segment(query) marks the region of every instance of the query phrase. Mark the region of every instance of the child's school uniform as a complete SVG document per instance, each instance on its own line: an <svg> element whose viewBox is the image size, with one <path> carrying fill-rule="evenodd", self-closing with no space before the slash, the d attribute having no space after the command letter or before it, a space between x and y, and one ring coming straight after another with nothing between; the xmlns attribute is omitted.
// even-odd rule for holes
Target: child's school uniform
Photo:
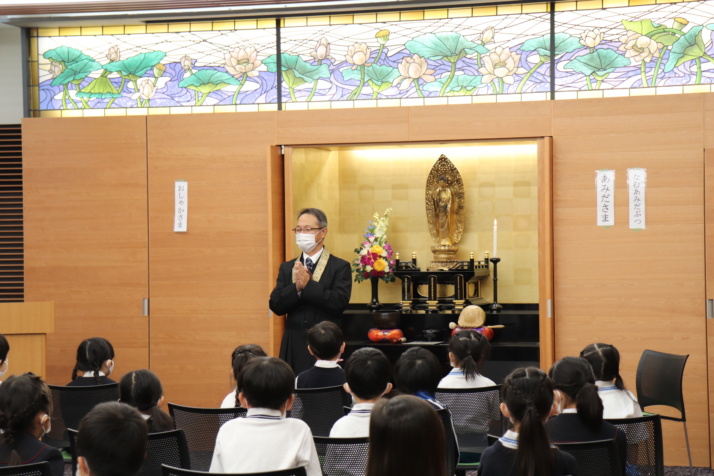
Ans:
<svg viewBox="0 0 714 476"><path fill-rule="evenodd" d="M617 388L614 383L606 381L596 381L595 383L598 388L598 394L602 401L604 409L602 418L609 419L635 418L642 416L642 411L634 395L627 389L622 390Z"/></svg>
<svg viewBox="0 0 714 476"><path fill-rule="evenodd" d="M293 418L287 418L278 410L263 408L249 408L245 418L236 418L225 423L219 430L209 473L255 473L289 469L297 467L305 467L308 476L323 476L310 429L304 421Z"/></svg>
<svg viewBox="0 0 714 476"><path fill-rule="evenodd" d="M296 388L322 388L343 385L346 381L344 370L340 367L337 361L317 360L313 367L300 373L296 379Z"/></svg>
<svg viewBox="0 0 714 476"><path fill-rule="evenodd" d="M236 388L225 397L222 402L220 406L220 408L235 408L236 406L236 396L237 388Z"/></svg>
<svg viewBox="0 0 714 476"><path fill-rule="evenodd" d="M48 461L52 472L52 476L63 476L65 467L63 457L58 449L44 443L30 434L22 434L17 436L16 445L16 450L19 455L21 464L29 464ZM10 457L11 449L6 443L0 444L0 466L8 466Z"/></svg>
<svg viewBox="0 0 714 476"><path fill-rule="evenodd" d="M67 386L92 386L116 383L114 380L110 379L101 371L98 372L98 380L94 375L94 371L86 371L83 376L77 376L74 380L67 384Z"/></svg>
<svg viewBox="0 0 714 476"><path fill-rule="evenodd" d="M478 472L478 476L518 476L518 471L516 465L516 455L518 447L518 433L508 430L497 442L487 448L481 456ZM553 448L554 456L554 461L553 476L569 476L577 474L577 464L574 457L569 454Z"/></svg>
<svg viewBox="0 0 714 476"><path fill-rule="evenodd" d="M375 404L373 403L358 403L353 406L351 411L346 415L342 417L334 423L329 435L331 437L347 438L356 437L368 437L371 412Z"/></svg>
<svg viewBox="0 0 714 476"><path fill-rule="evenodd" d="M477 388L491 386L497 385L490 379L480 374L476 374L474 379L468 380L467 381L466 376L460 368L453 368L448 375L442 378L437 388Z"/></svg>

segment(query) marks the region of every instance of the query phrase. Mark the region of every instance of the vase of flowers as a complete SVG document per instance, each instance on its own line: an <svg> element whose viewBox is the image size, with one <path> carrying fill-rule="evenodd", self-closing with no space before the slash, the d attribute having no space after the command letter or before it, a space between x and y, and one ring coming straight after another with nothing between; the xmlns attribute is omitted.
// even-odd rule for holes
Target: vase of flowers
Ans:
<svg viewBox="0 0 714 476"><path fill-rule="evenodd" d="M364 235L364 239L359 248L354 249L358 256L353 262L352 266L356 283L369 279L371 283L372 298L368 308L375 311L382 307L378 298L378 283L380 279L386 282L394 282L395 263L391 246L387 242L387 230L391 209L387 209L381 217L376 212L370 222Z"/></svg>

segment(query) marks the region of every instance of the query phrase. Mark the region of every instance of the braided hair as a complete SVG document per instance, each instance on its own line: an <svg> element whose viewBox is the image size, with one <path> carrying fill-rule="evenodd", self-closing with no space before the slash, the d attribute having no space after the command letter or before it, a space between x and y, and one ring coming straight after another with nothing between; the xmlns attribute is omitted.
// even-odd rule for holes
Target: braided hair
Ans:
<svg viewBox="0 0 714 476"><path fill-rule="evenodd" d="M565 357L557 362L550 368L549 375L553 382L554 388L561 391L576 403L577 413L585 425L594 430L599 430L603 420L603 404L598 394L598 390L594 383L595 379L591 365L586 359L578 357Z"/></svg>
<svg viewBox="0 0 714 476"><path fill-rule="evenodd" d="M620 358L619 351L613 346L609 344L595 343L588 346L580 352L580 356L589 362L592 368L596 380L607 381L615 380L615 386L621 390L625 390L624 382L619 372Z"/></svg>
<svg viewBox="0 0 714 476"><path fill-rule="evenodd" d="M549 415L552 407L554 396L553 387L549 378L543 371L535 367L518 368L507 376L502 387L502 400L505 404L512 418L520 423L518 447L516 457L517 474L524 476L549 476L553 474L554 460L554 449L550 447L548 435L543 422Z"/></svg>
<svg viewBox="0 0 714 476"><path fill-rule="evenodd" d="M41 378L31 373L26 373L18 376L10 376L0 387L0 428L2 432L1 439L11 449L10 458L8 464L12 466L21 464L21 460L17 450L17 440L20 435L29 431L37 414L40 413L51 414L52 400L49 388Z"/></svg>
<svg viewBox="0 0 714 476"><path fill-rule="evenodd" d="M163 391L161 383L158 377L151 370L136 370L128 373L124 375L119 384L120 402L136 407L139 411L150 416L148 423L150 432L165 431L174 429L174 423L170 416L161 410L158 405L163 395Z"/></svg>
<svg viewBox="0 0 714 476"><path fill-rule="evenodd" d="M267 357L267 355L260 345L250 344L246 344L237 347L233 352L231 356L231 363L233 372L233 376L236 382L238 382L240 373L248 361L256 357ZM235 407L238 408L241 406L238 398L239 390L236 388L236 396Z"/></svg>
<svg viewBox="0 0 714 476"><path fill-rule="evenodd" d="M473 330L462 330L452 336L449 342L449 351L453 356L455 362L463 373L467 381L474 380L481 372L483 364L487 357L490 351L490 345L487 338L481 334Z"/></svg>
<svg viewBox="0 0 714 476"><path fill-rule="evenodd" d="M78 371L86 372L91 371L94 373L94 378L97 385L101 384L102 380L99 375L99 371L107 360L113 360L115 355L113 346L108 340L100 337L92 337L81 342L77 350L76 363L72 373L72 380L76 379Z"/></svg>

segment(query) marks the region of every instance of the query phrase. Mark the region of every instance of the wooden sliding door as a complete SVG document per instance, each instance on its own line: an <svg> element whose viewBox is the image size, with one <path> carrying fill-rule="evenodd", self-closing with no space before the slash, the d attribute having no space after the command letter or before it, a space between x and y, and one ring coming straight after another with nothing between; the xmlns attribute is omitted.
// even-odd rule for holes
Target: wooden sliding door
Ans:
<svg viewBox="0 0 714 476"><path fill-rule="evenodd" d="M148 297L146 166L146 118L142 117L98 118L26 119L23 124L26 302L55 301L55 332L47 335L47 380L55 385L69 382L78 344L85 338L96 336L106 337L113 345L116 353L115 378L130 370L148 367L148 318L142 314L142 300Z"/></svg>

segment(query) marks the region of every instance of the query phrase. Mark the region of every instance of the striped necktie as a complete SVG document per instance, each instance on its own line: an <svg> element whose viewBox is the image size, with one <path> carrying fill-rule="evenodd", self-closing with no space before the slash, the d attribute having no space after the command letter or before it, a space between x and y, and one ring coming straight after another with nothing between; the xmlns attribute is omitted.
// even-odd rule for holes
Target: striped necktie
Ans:
<svg viewBox="0 0 714 476"><path fill-rule="evenodd" d="M315 266L315 264L308 256L305 261L305 264L308 270L311 274L313 273Z"/></svg>

